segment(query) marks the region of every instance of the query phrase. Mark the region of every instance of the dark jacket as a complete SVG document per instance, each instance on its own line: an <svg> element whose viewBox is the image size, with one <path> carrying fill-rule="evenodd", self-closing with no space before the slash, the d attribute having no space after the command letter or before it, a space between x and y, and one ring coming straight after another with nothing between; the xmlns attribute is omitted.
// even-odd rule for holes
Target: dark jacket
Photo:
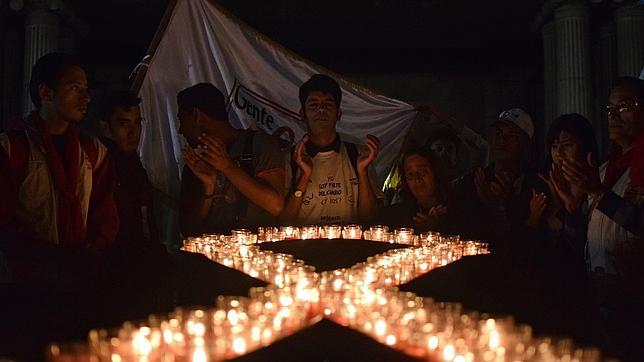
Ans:
<svg viewBox="0 0 644 362"><path fill-rule="evenodd" d="M545 192L547 188L534 172L527 171L523 173L518 192L514 193L506 205L485 205L479 198L474 181L474 173L470 173L456 180L454 184L453 197L448 208L453 214L456 219L466 221L466 227L462 228L462 237L482 240L490 243L492 248L498 250L502 249L508 251L510 244L516 244L513 240L524 232L526 219L529 215L533 188L540 192ZM494 178L494 165L489 165L484 171L487 181L491 182Z"/></svg>
<svg viewBox="0 0 644 362"><path fill-rule="evenodd" d="M116 247L139 246L147 248L152 246L156 247L160 243L153 215L153 187L149 181L147 173L142 164L138 154L125 154L121 152L113 141L105 138L100 139L107 147L117 174L117 183L114 194L121 223L116 240Z"/></svg>

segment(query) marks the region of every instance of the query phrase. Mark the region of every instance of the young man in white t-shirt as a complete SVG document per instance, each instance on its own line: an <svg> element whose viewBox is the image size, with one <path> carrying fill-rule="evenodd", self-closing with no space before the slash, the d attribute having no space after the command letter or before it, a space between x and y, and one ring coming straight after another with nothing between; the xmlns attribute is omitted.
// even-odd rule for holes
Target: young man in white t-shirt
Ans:
<svg viewBox="0 0 644 362"><path fill-rule="evenodd" d="M366 147L361 146L359 151L356 145L341 141L335 126L342 116L341 105L342 92L337 82L326 75L318 74L313 76L300 87L299 95L301 106L300 115L307 123L309 131L295 147L293 154L293 186L281 216L283 221L301 224L330 224L369 223L377 214L379 189L376 185L375 174L370 166L377 155L380 141L374 136L368 135L365 140Z"/></svg>

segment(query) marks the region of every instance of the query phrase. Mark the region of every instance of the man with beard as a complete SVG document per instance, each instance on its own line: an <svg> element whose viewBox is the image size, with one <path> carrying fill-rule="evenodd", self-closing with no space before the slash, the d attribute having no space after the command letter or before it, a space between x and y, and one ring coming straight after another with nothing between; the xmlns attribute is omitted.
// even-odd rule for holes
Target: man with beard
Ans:
<svg viewBox="0 0 644 362"><path fill-rule="evenodd" d="M0 135L0 224L6 236L1 246L7 256L13 277L18 280L59 278L58 272L69 267L82 267L55 260L58 253L81 255L102 251L114 241L119 221L112 193L115 177L105 148L97 139L81 133L79 124L85 116L90 98L85 71L82 65L68 54L52 53L44 56L37 61L32 70L29 91L36 110L25 119L20 128Z"/></svg>

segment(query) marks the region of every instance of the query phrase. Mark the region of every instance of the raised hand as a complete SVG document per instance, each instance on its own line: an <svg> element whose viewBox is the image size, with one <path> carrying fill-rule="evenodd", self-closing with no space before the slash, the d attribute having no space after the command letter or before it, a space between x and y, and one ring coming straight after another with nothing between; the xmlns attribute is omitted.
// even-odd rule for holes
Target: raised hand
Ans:
<svg viewBox="0 0 644 362"><path fill-rule="evenodd" d="M546 178L542 173L537 173L538 177L547 185L550 192L550 199L548 203L547 209L547 213L548 217L555 215L563 206L563 202L556 189L554 185L554 181L551 180L549 174Z"/></svg>
<svg viewBox="0 0 644 362"><path fill-rule="evenodd" d="M313 168L313 164L312 159L307 152L305 147L307 142L309 141L309 137L307 133L298 143L297 142L293 156L296 163L300 167L302 177L307 179L311 176Z"/></svg>
<svg viewBox="0 0 644 362"><path fill-rule="evenodd" d="M550 192L553 199L553 201L558 201L560 204L562 200L558 194L558 193L554 184L555 181L552 178L552 167L548 174L547 178L544 174L540 173L537 174L540 179L548 186ZM554 168L554 164L551 166Z"/></svg>
<svg viewBox="0 0 644 362"><path fill-rule="evenodd" d="M358 173L365 172L370 164L374 161L377 156L379 149L379 141L377 137L369 134L365 137L365 142L367 149L365 152L361 153L357 161L357 169Z"/></svg>
<svg viewBox="0 0 644 362"><path fill-rule="evenodd" d="M474 180L475 185L479 198L484 204L491 204L502 205L508 202L512 195L513 189L513 179L511 174L506 172L502 173L496 173L492 182L488 182L482 169L479 168L475 173Z"/></svg>
<svg viewBox="0 0 644 362"><path fill-rule="evenodd" d="M565 159L562 166L563 176L565 179L571 186L571 188L576 188L585 195L595 196L603 192L604 188L600 179L598 167L592 164L592 153L587 153L586 162L581 162L574 160Z"/></svg>
<svg viewBox="0 0 644 362"><path fill-rule="evenodd" d="M433 207L429 210L429 216L435 216L437 217L446 214L448 210L446 206L442 205L438 205Z"/></svg>
<svg viewBox="0 0 644 362"><path fill-rule="evenodd" d="M217 177L217 173L215 169L207 163L188 146L183 148L183 156L186 163L196 177L208 188L213 189L216 183ZM199 149L202 150L201 146Z"/></svg>
<svg viewBox="0 0 644 362"><path fill-rule="evenodd" d="M514 177L508 172L503 172L501 173L495 173L494 180L490 184L490 190L493 197L493 201L498 204L506 204L511 199L513 192Z"/></svg>
<svg viewBox="0 0 644 362"><path fill-rule="evenodd" d="M435 226L437 221L437 218L447 213L447 207L442 205L438 205L431 208L427 213L419 212L412 218L416 225L420 226L424 228L431 228Z"/></svg>
<svg viewBox="0 0 644 362"><path fill-rule="evenodd" d="M559 203L564 206L569 213L575 213L579 208L585 196L585 194L576 187L570 184L564 177L561 171L553 164L546 179L541 173L539 176L548 186L554 198L554 201Z"/></svg>
<svg viewBox="0 0 644 362"><path fill-rule="evenodd" d="M474 182L478 196L481 202L487 204L492 203L493 197L491 192L489 183L487 181L484 173L482 169L478 168L475 172L474 177Z"/></svg>
<svg viewBox="0 0 644 362"><path fill-rule="evenodd" d="M216 137L205 135L207 134L203 134L197 139L203 143L202 150L203 150L199 156L206 163L218 171L224 171L234 166L234 164L227 152L226 146L222 140Z"/></svg>
<svg viewBox="0 0 644 362"><path fill-rule="evenodd" d="M526 225L529 227L536 228L540 223L543 217L545 210L547 206L547 196L543 193L538 193L532 188L532 198L530 202L530 213L526 221Z"/></svg>

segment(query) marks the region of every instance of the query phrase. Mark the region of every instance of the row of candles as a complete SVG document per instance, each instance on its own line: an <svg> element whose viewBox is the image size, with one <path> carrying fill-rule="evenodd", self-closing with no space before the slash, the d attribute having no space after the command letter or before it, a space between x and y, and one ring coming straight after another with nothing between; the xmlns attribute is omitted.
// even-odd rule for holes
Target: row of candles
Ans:
<svg viewBox="0 0 644 362"><path fill-rule="evenodd" d="M436 232L427 232L416 235L413 228L399 228L391 232L387 226L381 225L372 226L368 229L363 231L361 225L326 225L322 226L312 225L299 227L295 226L269 227L260 227L256 234L246 229L232 230L230 235L214 234L205 234L200 238L189 238L184 241L184 248L189 249L191 243L199 243L202 239L206 241L217 240L247 244L251 244L289 240L330 239L366 240L418 246L423 245L430 245L442 242L458 242L461 238L457 235L442 235ZM486 244L478 242L477 246L486 246Z"/></svg>
<svg viewBox="0 0 644 362"><path fill-rule="evenodd" d="M260 241L278 241L294 239L299 239L303 240L312 239L362 239L376 241L407 244L411 244L424 238L426 240L433 236L438 236L438 233L432 233L422 234L420 238L414 235L414 230L410 228L399 228L390 234L388 226L379 225L373 226L363 232L361 225L352 224L343 226L337 225L323 225L325 226L312 225L299 227L293 226L271 227L260 227L258 230L258 237Z"/></svg>
<svg viewBox="0 0 644 362"><path fill-rule="evenodd" d="M436 268L458 260L463 256L487 253L487 245L476 241L462 241L453 236L442 237L437 233L416 235L409 229L399 229L390 234L386 228L378 226L359 233L366 238L377 235L378 241L393 242L412 245L408 248L391 250L374 256L349 268L317 273L314 268L290 255L260 250L257 243L276 241L275 234L285 239L314 235L318 238L333 236L326 227L289 227L260 229L256 235L244 230L236 230L226 236L210 234L185 240L183 250L204 254L212 260L270 283L268 287L250 289L249 297L219 297L215 308L210 310L178 310L167 316L155 316L135 327L131 322L116 331L97 330L90 332L88 342L74 348L71 354L87 356L87 360L135 361L214 361L237 357L268 345L315 323L323 317L362 332L379 342L418 358L435 361L598 361L601 354L595 349L576 348L572 341L533 337L529 326L517 324L510 318L495 319L476 312L467 312L457 303L441 303L406 292L400 292L396 287ZM51 344L49 350L50 359L58 361L69 355L70 345ZM340 228L340 236L356 237L354 226Z"/></svg>

